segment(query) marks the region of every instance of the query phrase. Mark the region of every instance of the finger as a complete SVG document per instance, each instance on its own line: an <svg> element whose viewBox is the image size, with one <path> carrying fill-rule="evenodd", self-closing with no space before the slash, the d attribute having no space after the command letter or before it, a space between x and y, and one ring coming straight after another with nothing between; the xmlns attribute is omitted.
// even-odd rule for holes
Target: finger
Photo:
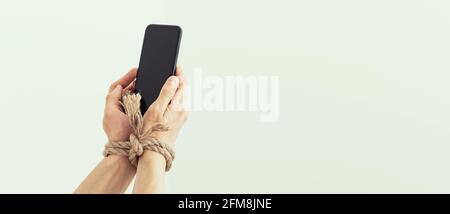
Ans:
<svg viewBox="0 0 450 214"><path fill-rule="evenodd" d="M129 84L123 91L123 93L132 92L136 91L135 90L135 88L136 80L135 80Z"/></svg>
<svg viewBox="0 0 450 214"><path fill-rule="evenodd" d="M120 101L122 94L122 87L121 85L117 85L107 96L106 101L106 108L113 107L120 107Z"/></svg>
<svg viewBox="0 0 450 214"><path fill-rule="evenodd" d="M185 79L185 75L182 69L180 68L182 67L177 66L176 70L175 75L176 76L180 79L180 84L182 84L186 81L184 81Z"/></svg>
<svg viewBox="0 0 450 214"><path fill-rule="evenodd" d="M177 64L176 69L175 75L178 76L185 74L183 72L183 71L180 66L178 66Z"/></svg>
<svg viewBox="0 0 450 214"><path fill-rule="evenodd" d="M114 90L114 89L117 85L121 85L122 87L123 88L127 86L136 78L137 72L137 68L133 68L118 80L113 83L110 87L110 91Z"/></svg>
<svg viewBox="0 0 450 214"><path fill-rule="evenodd" d="M169 77L165 84L164 84L158 97L154 103L156 109L160 110L161 112L165 111L168 105L174 96L176 92L179 85L179 78L175 76L170 76L172 77Z"/></svg>
<svg viewBox="0 0 450 214"><path fill-rule="evenodd" d="M177 66L176 75L179 79L179 86L171 102L172 103L175 105L182 105L183 103L184 92L187 84L186 78L180 67L178 67Z"/></svg>

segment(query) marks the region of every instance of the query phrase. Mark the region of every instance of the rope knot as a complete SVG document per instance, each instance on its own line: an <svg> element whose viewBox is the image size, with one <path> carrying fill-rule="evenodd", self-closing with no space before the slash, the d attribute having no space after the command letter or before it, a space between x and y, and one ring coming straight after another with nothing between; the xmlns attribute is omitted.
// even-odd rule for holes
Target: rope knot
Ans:
<svg viewBox="0 0 450 214"><path fill-rule="evenodd" d="M131 134L130 137L130 143L131 147L130 149L130 153L134 153L138 156L141 156L143 152L143 147L139 140L138 139L134 134Z"/></svg>
<svg viewBox="0 0 450 214"><path fill-rule="evenodd" d="M140 102L141 96L138 94L125 94L122 98L122 103L125 113L128 117L130 124L133 129L133 133L130 134L129 141L110 142L105 145L104 156L112 154L128 156L129 160L133 166L137 167L139 157L143 154L144 150L151 150L159 153L165 157L166 161L166 171L170 170L175 154L170 146L151 136L152 133L158 131L168 131L168 127L162 124L155 124L147 131L143 131L143 118L140 110Z"/></svg>

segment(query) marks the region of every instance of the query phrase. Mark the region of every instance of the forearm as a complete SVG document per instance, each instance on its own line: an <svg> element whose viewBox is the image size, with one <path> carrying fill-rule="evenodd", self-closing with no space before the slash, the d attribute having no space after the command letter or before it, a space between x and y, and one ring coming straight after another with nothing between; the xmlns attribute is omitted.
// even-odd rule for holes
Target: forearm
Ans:
<svg viewBox="0 0 450 214"><path fill-rule="evenodd" d="M146 193L161 193L164 191L165 169L165 165L166 163L164 157L160 154L156 152L152 151L146 150L142 156L139 159L136 176L135 183L133 190L133 193L139 193L137 194Z"/></svg>
<svg viewBox="0 0 450 214"><path fill-rule="evenodd" d="M74 193L78 194L95 193L124 193L132 180L137 170L131 165L126 157L119 156L115 155L111 155L104 158L97 166L85 179L75 191Z"/></svg>

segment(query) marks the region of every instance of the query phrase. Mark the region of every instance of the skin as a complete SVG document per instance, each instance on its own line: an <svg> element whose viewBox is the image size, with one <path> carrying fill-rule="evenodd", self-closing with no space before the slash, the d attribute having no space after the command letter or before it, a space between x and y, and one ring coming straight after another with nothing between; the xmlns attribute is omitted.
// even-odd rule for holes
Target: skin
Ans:
<svg viewBox="0 0 450 214"><path fill-rule="evenodd" d="M133 189L133 193L160 193L164 192L165 170L166 162L164 157L158 153L146 150L139 159L137 168L132 166L127 157L112 155L105 157L85 179L75 191L74 193L124 193L135 175L136 175L135 184ZM187 118L187 113L183 107L183 96L186 85L185 77L180 68L177 68L175 76L170 76L162 88L159 96L155 102L151 104L149 108L144 115L144 129L147 130L157 123L162 123L169 126L169 131L161 132L154 132L152 136L168 144L174 148L177 137L180 130ZM134 91L137 69L133 68L127 73L109 87L109 91L106 100L103 123L103 127L109 141L126 141L131 133L132 129L125 114L124 113L120 104L120 100L123 94L129 91Z"/></svg>

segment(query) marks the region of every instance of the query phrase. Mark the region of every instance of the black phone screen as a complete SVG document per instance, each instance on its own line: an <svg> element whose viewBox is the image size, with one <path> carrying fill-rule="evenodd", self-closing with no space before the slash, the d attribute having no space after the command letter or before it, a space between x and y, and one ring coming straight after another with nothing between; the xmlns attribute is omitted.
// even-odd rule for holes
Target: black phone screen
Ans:
<svg viewBox="0 0 450 214"><path fill-rule="evenodd" d="M179 26L163 25L152 25L147 26L145 33L140 59L136 81L136 92L140 93L142 97L141 102L141 111L143 115L148 108L158 97L161 89L167 79L175 72L178 53L182 30Z"/></svg>

